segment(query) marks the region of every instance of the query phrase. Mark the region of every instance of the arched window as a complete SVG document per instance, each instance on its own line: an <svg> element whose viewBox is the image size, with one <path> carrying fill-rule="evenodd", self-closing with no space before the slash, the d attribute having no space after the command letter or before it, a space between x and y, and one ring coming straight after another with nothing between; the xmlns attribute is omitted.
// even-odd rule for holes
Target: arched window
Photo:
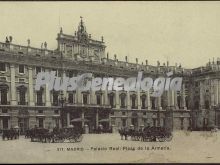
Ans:
<svg viewBox="0 0 220 165"><path fill-rule="evenodd" d="M97 105L101 105L101 94L98 94L96 95Z"/></svg>
<svg viewBox="0 0 220 165"><path fill-rule="evenodd" d="M73 93L69 93L68 96L68 103L71 104L73 103L74 95Z"/></svg>
<svg viewBox="0 0 220 165"><path fill-rule="evenodd" d="M109 103L111 107L114 107L114 93L110 93L109 96Z"/></svg>
<svg viewBox="0 0 220 165"><path fill-rule="evenodd" d="M136 107L136 95L134 94L131 96L132 106L131 105L132 109L135 109Z"/></svg>
<svg viewBox="0 0 220 165"><path fill-rule="evenodd" d="M145 109L146 107L146 95L142 95L141 100L142 105L142 109Z"/></svg>
<svg viewBox="0 0 220 165"><path fill-rule="evenodd" d="M43 89L42 87L39 91L38 90L36 94L37 98L37 105L42 106L44 104L43 101Z"/></svg>
<svg viewBox="0 0 220 165"><path fill-rule="evenodd" d="M152 107L150 108L155 109L156 109L156 101L155 97L152 97L151 100L151 105Z"/></svg>
<svg viewBox="0 0 220 165"><path fill-rule="evenodd" d="M88 94L84 93L83 96L83 104L88 104Z"/></svg>
<svg viewBox="0 0 220 165"><path fill-rule="evenodd" d="M21 105L27 105L26 99L26 95L27 87L24 86L24 85L20 85L22 86L17 87L19 94L19 100L18 104Z"/></svg>
<svg viewBox="0 0 220 165"><path fill-rule="evenodd" d="M55 91L53 91L53 104L54 106L58 106L59 102L59 93Z"/></svg>
<svg viewBox="0 0 220 165"><path fill-rule="evenodd" d="M121 108L125 108L125 94L121 94L120 97L121 104Z"/></svg>

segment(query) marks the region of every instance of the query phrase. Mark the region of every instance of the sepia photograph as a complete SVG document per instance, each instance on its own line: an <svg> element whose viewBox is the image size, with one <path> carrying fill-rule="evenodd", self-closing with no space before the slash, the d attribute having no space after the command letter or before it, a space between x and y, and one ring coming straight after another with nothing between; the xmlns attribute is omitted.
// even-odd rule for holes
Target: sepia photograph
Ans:
<svg viewBox="0 0 220 165"><path fill-rule="evenodd" d="M220 22L220 1L161 1L157 2L149 1L50 1L16 1L6 2L0 1L0 8L0 124L0 163L109 163L220 163L220 157Z"/></svg>

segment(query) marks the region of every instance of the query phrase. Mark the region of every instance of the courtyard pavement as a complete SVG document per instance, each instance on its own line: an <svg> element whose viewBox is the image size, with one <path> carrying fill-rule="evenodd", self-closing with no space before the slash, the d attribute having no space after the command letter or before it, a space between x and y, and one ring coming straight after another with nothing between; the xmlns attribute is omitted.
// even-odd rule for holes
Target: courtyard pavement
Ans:
<svg viewBox="0 0 220 165"><path fill-rule="evenodd" d="M30 139L25 139L23 135L17 140L4 141L0 138L0 163L76 163L129 163L145 163L150 162L159 163L164 162L169 163L186 162L190 163L199 162L220 162L220 131L215 133L207 132L198 132L176 131L175 130L173 140L169 142L147 142L126 140L121 140L119 134L84 134L82 142L76 143L65 142L63 143L50 143L30 142Z"/></svg>

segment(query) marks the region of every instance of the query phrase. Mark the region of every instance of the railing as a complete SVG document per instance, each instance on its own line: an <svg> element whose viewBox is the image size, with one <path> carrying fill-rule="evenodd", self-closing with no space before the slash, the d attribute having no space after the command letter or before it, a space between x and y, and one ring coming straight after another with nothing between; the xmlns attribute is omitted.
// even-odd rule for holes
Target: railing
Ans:
<svg viewBox="0 0 220 165"><path fill-rule="evenodd" d="M52 50L44 49L36 48L28 46L24 46L8 43L4 43L0 42L0 51L8 51L15 52L19 54L27 54L43 56L46 55L52 55L52 56L56 54L56 55L60 55L58 54L57 54Z"/></svg>
<svg viewBox="0 0 220 165"><path fill-rule="evenodd" d="M138 107L136 106L131 106L131 109L138 109Z"/></svg>
<svg viewBox="0 0 220 165"><path fill-rule="evenodd" d="M59 106L59 103L58 102L54 102L53 101L52 106Z"/></svg>
<svg viewBox="0 0 220 165"><path fill-rule="evenodd" d="M35 106L45 106L45 103L41 102L37 103L35 103Z"/></svg>
<svg viewBox="0 0 220 165"><path fill-rule="evenodd" d="M1 101L3 102L0 102L1 105L10 105L10 102L6 101Z"/></svg>

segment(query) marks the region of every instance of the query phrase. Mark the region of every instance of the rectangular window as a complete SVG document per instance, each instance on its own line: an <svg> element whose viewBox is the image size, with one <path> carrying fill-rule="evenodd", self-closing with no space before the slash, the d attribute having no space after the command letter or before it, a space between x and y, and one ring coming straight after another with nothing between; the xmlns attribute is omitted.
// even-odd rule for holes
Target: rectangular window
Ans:
<svg viewBox="0 0 220 165"><path fill-rule="evenodd" d="M72 104L73 102L73 93L69 93L68 102Z"/></svg>
<svg viewBox="0 0 220 165"><path fill-rule="evenodd" d="M83 104L87 104L87 94L83 94Z"/></svg>
<svg viewBox="0 0 220 165"><path fill-rule="evenodd" d="M54 114L59 114L59 111L58 110L54 110Z"/></svg>
<svg viewBox="0 0 220 165"><path fill-rule="evenodd" d="M53 104L54 106L58 106L58 94L59 93L55 92L53 94Z"/></svg>
<svg viewBox="0 0 220 165"><path fill-rule="evenodd" d="M142 97L142 109L145 109L146 108L145 101L146 98L144 97Z"/></svg>
<svg viewBox="0 0 220 165"><path fill-rule="evenodd" d="M114 96L110 95L109 100L111 107L115 106L114 105L114 100L113 102Z"/></svg>
<svg viewBox="0 0 220 165"><path fill-rule="evenodd" d="M6 71L6 67L5 63L0 63L0 71L6 72L4 71Z"/></svg>
<svg viewBox="0 0 220 165"><path fill-rule="evenodd" d="M43 112L43 110L38 110L38 113L42 114Z"/></svg>
<svg viewBox="0 0 220 165"><path fill-rule="evenodd" d="M9 127L8 122L8 118L4 118L1 120L3 120L2 124L3 122L3 129L8 129Z"/></svg>
<svg viewBox="0 0 220 165"><path fill-rule="evenodd" d="M97 105L101 105L101 96L99 95L97 95Z"/></svg>
<svg viewBox="0 0 220 165"><path fill-rule="evenodd" d="M24 65L19 65L19 73L24 73L25 69Z"/></svg>
<svg viewBox="0 0 220 165"><path fill-rule="evenodd" d="M36 67L36 74L37 74L41 72L41 67Z"/></svg>
<svg viewBox="0 0 220 165"><path fill-rule="evenodd" d="M43 91L37 91L37 105L43 106L41 105L43 105L42 92Z"/></svg>
<svg viewBox="0 0 220 165"><path fill-rule="evenodd" d="M6 109L2 109L2 113L8 113L8 110Z"/></svg>
<svg viewBox="0 0 220 165"><path fill-rule="evenodd" d="M26 105L25 92L26 91L21 90L19 91L20 99L20 105Z"/></svg>
<svg viewBox="0 0 220 165"><path fill-rule="evenodd" d="M1 104L3 105L7 105L8 101L7 103L7 89L3 89L0 91L1 93L1 98L0 96L1 100Z"/></svg>

